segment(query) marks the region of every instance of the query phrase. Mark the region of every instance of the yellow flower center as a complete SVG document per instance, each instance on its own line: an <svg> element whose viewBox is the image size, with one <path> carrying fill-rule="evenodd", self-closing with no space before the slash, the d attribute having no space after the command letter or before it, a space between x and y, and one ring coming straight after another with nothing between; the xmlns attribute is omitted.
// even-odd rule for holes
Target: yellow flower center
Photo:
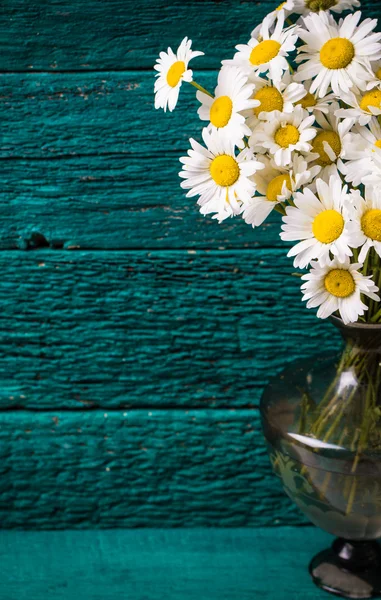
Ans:
<svg viewBox="0 0 381 600"><path fill-rule="evenodd" d="M341 214L334 210L325 210L317 215L314 220L312 226L312 230L315 238L320 242L326 244L330 244L340 237L344 228L344 220Z"/></svg>
<svg viewBox="0 0 381 600"><path fill-rule="evenodd" d="M227 155L220 155L215 158L212 162L210 166L210 172L212 177L216 184L222 187L228 187L234 184L238 179L240 175L240 171L239 166L237 162L234 157Z"/></svg>
<svg viewBox="0 0 381 600"><path fill-rule="evenodd" d="M231 117L233 108L233 104L231 99L227 96L222 96L214 100L210 110L210 120L213 125L218 128L222 128L227 125Z"/></svg>
<svg viewBox="0 0 381 600"><path fill-rule="evenodd" d="M381 241L381 209L370 209L364 213L361 219L361 226L364 233L367 237L373 240Z"/></svg>
<svg viewBox="0 0 381 600"><path fill-rule="evenodd" d="M339 298L344 298L348 297L354 293L355 289L355 283L352 275L350 271L343 269L333 269L326 275L324 281L325 289L332 295Z"/></svg>
<svg viewBox="0 0 381 600"><path fill-rule="evenodd" d="M381 68L379 68L375 73L376 77L381 80Z"/></svg>
<svg viewBox="0 0 381 600"><path fill-rule="evenodd" d="M373 90L368 92L363 96L363 97L360 103L360 108L366 112L370 112L369 110L369 106L375 107L379 109L381 108L381 90Z"/></svg>
<svg viewBox="0 0 381 600"><path fill-rule="evenodd" d="M290 192L292 188L290 176L287 174L281 174L272 179L268 185L266 195L268 201L275 202L278 200L278 196L282 195L282 189L285 182L287 187Z"/></svg>
<svg viewBox="0 0 381 600"><path fill-rule="evenodd" d="M355 49L353 44L348 39L336 37L326 42L321 49L320 54L320 58L321 62L326 68L334 70L335 69L344 69L351 63L355 55Z"/></svg>
<svg viewBox="0 0 381 600"><path fill-rule="evenodd" d="M378 148L380 148L381 150L381 140L377 140L374 145Z"/></svg>
<svg viewBox="0 0 381 600"><path fill-rule="evenodd" d="M274 138L276 143L283 148L287 148L291 145L295 145L299 141L300 135L299 130L294 125L288 124L278 128L276 132Z"/></svg>
<svg viewBox="0 0 381 600"><path fill-rule="evenodd" d="M286 4L286 2L282 2L276 9L276 11L280 11Z"/></svg>
<svg viewBox="0 0 381 600"><path fill-rule="evenodd" d="M169 86L174 88L178 85L180 81L182 76L186 70L185 62L181 61L177 61L172 65L168 71L167 76L167 82Z"/></svg>
<svg viewBox="0 0 381 600"><path fill-rule="evenodd" d="M337 0L306 0L305 5L313 12L318 12L321 10L327 10L333 7L337 4Z"/></svg>
<svg viewBox="0 0 381 600"><path fill-rule="evenodd" d="M267 63L273 59L278 55L281 48L281 44L274 40L264 40L251 50L250 61L252 65L257 66Z"/></svg>
<svg viewBox="0 0 381 600"><path fill-rule="evenodd" d="M253 98L261 102L260 106L254 108L254 112L257 117L261 112L270 112L275 110L282 111L284 104L282 94L274 87L263 87L255 94Z"/></svg>
<svg viewBox="0 0 381 600"><path fill-rule="evenodd" d="M317 159L317 163L321 166L327 166L333 163L333 162L326 152L324 148L324 142L328 142L328 143L334 152L337 158L340 155L342 147L340 137L336 132L332 131L325 131L325 130L318 133L312 141L312 152L319 154L319 159Z"/></svg>
<svg viewBox="0 0 381 600"><path fill-rule="evenodd" d="M295 104L300 105L305 109L315 106L317 102L314 95L308 92L301 100Z"/></svg>

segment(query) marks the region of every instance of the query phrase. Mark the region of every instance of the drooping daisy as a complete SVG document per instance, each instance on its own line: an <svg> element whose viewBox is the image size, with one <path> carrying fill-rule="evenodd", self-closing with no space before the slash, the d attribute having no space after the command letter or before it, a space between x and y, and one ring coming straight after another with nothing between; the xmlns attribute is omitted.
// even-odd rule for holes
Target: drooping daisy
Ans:
<svg viewBox="0 0 381 600"><path fill-rule="evenodd" d="M254 227L261 225L278 204L284 202L290 198L294 192L314 179L320 170L320 167L313 167L309 169L306 161L302 156L295 154L291 167L287 168L277 167L265 156L259 159L266 167L262 170L257 172L253 177L257 191L256 196L249 201L244 210L243 217L246 223L250 224Z"/></svg>
<svg viewBox="0 0 381 600"><path fill-rule="evenodd" d="M329 262L331 253L343 262L347 256L353 256L350 247L350 238L347 231L347 224L349 217L344 209L349 200L347 186L343 186L340 178L337 173L330 178L329 185L321 179L316 179L317 197L308 187L294 195L294 201L295 207L289 206L283 219L282 231L280 236L283 241L300 241L289 251L288 256L295 256L294 267L305 268L312 260L317 259L323 264Z"/></svg>
<svg viewBox="0 0 381 600"><path fill-rule="evenodd" d="M198 56L204 55L204 52L194 51L191 50L192 41L185 37L181 43L176 53L176 55L169 46L167 53L162 51L159 58L156 62L154 69L159 72L155 75L158 79L155 82L154 90L155 92L155 109L163 108L165 112L168 106L169 111L173 111L176 106L182 81L192 82L193 72L188 67L190 60Z"/></svg>
<svg viewBox="0 0 381 600"><path fill-rule="evenodd" d="M221 222L228 217L240 214L243 208L243 204L249 202L255 191L255 184L252 177L257 170L264 168L264 164L254 160L252 152L247 148L236 156L234 143L217 130L210 132L205 127L202 134L206 148L194 140L190 140L192 148L188 152L188 156L180 158L183 168L179 176L185 180L181 184L181 188L188 189L187 197L200 196L198 203L201 207L200 212L203 214L216 213L215 217Z"/></svg>
<svg viewBox="0 0 381 600"><path fill-rule="evenodd" d="M258 124L258 119L261 114L265 119L269 119L268 115L264 115L261 113L270 113L276 110L285 113L292 113L294 109L294 105L306 95L306 91L303 85L293 82L290 74L286 72L281 81L277 83L273 83L268 78L262 77L256 77L253 81L255 88L253 98L258 104L250 111L245 112L248 127L252 129Z"/></svg>
<svg viewBox="0 0 381 600"><path fill-rule="evenodd" d="M245 116L241 113L249 109L252 111L259 105L259 101L252 99L254 88L254 84L247 84L247 76L236 67L223 66L219 73L214 99L199 90L197 93L197 98L201 103L198 113L201 120L205 120L210 122L209 129L213 131L217 129L230 138L239 147L244 147L243 136L250 136L251 131L245 123Z"/></svg>
<svg viewBox="0 0 381 600"><path fill-rule="evenodd" d="M276 83L280 82L283 72L289 70L289 64L286 57L295 49L295 45L298 38L297 30L294 26L284 29L284 16L282 13L277 21L273 34L269 32L269 21L266 17L263 23L262 30L261 41L255 38L251 38L247 45L240 45L236 46L237 52L232 60L223 61L223 64L228 64L239 67L248 75L253 74L258 75L269 72L270 79Z"/></svg>
<svg viewBox="0 0 381 600"><path fill-rule="evenodd" d="M370 248L374 247L378 255L381 257L381 189L366 186L365 191L365 198L362 197L360 193L356 194L355 206L351 217L351 221L348 225L348 231L350 235L352 247L356 248L361 247L359 258L359 262L364 262Z"/></svg>
<svg viewBox="0 0 381 600"><path fill-rule="evenodd" d="M312 127L315 119L314 116L310 116L298 105L292 114L281 113L278 111L273 112L269 121L262 121L254 131L249 140L249 144L255 151L264 152L268 151L275 161L276 165L285 167L291 163L293 153L296 151L301 152L309 152L311 149L311 141L316 134L316 129Z"/></svg>
<svg viewBox="0 0 381 600"><path fill-rule="evenodd" d="M296 13L305 15L311 12L315 12L326 11L330 10L336 13L340 13L346 10L351 10L360 6L360 0L294 0L294 12Z"/></svg>
<svg viewBox="0 0 381 600"><path fill-rule="evenodd" d="M362 184L367 176L371 175L374 170L374 154L381 151L381 127L377 119L373 117L367 127L356 124L351 133L348 134L347 139L345 156L346 162L341 165L341 171L345 176L346 181L357 187Z"/></svg>
<svg viewBox="0 0 381 600"><path fill-rule="evenodd" d="M329 112L325 115L321 112L316 113L315 118L320 128L311 143L312 147L311 151L308 155L308 159L317 165L321 166L322 170L319 176L328 181L331 175L335 174L337 166L341 170L342 163L341 159L345 158L349 139L349 132L353 123L349 119L342 121L334 114L340 105L336 102L332 102Z"/></svg>
<svg viewBox="0 0 381 600"><path fill-rule="evenodd" d="M320 99L316 91L313 95L310 91L311 84L305 83L304 87L305 89L305 95L295 104L301 106L311 114L312 114L316 111L319 111L325 114L329 112L332 101L336 98L334 94L329 94L321 98Z"/></svg>
<svg viewBox="0 0 381 600"><path fill-rule="evenodd" d="M304 294L303 301L307 301L307 308L314 308L319 307L317 314L318 318L326 319L337 311L345 324L357 322L359 316L363 316L368 307L361 301L361 295L365 295L375 301L379 301L378 288L372 280L371 276L364 276L358 270L363 266L359 263L350 264L349 258L343 261L335 259L324 266L320 265L317 261L312 263L312 270L301 278L305 281L301 287Z"/></svg>
<svg viewBox="0 0 381 600"><path fill-rule="evenodd" d="M381 90L375 88L362 93L352 91L347 94L343 94L341 98L350 108L341 108L336 111L336 115L341 118L347 118L352 119L352 123L358 122L362 126L366 125L371 121L373 116L377 116L381 115Z"/></svg>
<svg viewBox="0 0 381 600"><path fill-rule="evenodd" d="M295 0L287 0L282 2L272 11L266 16L267 23L270 30L278 19L282 17L285 20L287 16L295 12L294 9ZM252 31L251 36L253 38L257 38L262 37L262 25L258 26Z"/></svg>
<svg viewBox="0 0 381 600"><path fill-rule="evenodd" d="M299 49L300 53L296 59L297 63L305 61L294 75L295 81L303 81L313 79L310 90L312 94L317 90L320 97L326 96L330 85L337 96L349 92L353 86L365 91L367 83L371 80L370 61L381 58L381 33L371 33L377 24L377 20L366 19L359 25L361 17L361 12L349 15L338 24L328 13L321 12L318 14L310 14L303 18L305 28L299 29L299 36L307 43Z"/></svg>

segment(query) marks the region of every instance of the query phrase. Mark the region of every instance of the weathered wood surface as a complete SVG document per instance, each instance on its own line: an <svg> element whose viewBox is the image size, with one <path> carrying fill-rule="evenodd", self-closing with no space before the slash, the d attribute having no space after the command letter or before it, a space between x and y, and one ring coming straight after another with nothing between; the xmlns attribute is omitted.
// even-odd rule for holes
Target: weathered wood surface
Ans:
<svg viewBox="0 0 381 600"><path fill-rule="evenodd" d="M169 1L135 0L94 0L90 3L73 0L56 0L28 2L21 0L5 0L2 4L2 17L0 25L0 38L2 46L2 70L10 71L31 70L91 70L102 69L119 70L133 68L151 68L160 50L170 45L176 47L185 35L194 40L194 48L205 51L206 57L197 60L204 68L218 68L222 59L232 55L236 44L246 42L252 30L268 12L277 6L277 0L249 0L238 2L234 0L217 1L213 0L193 1L174 0ZM362 6L369 16L379 16L379 0L363 0Z"/></svg>
<svg viewBox="0 0 381 600"><path fill-rule="evenodd" d="M260 392L269 377L281 370L288 361L314 354L323 343L326 354L338 346L338 335L332 326L319 320L302 305L298 278L289 276L293 265L279 249L265 249L256 251L224 252L79 252L49 251L0 253L1 286L3 298L0 315L0 351L1 407L68 408L139 406L200 406L204 407L257 406Z"/></svg>
<svg viewBox="0 0 381 600"><path fill-rule="evenodd" d="M199 119L197 111L200 105L196 98L196 88L183 84L177 109L171 114L155 110L153 89L155 79L153 71L56 73L0 74L0 107L4 129L0 141L0 158L21 157L48 158L72 155L91 156L95 154L111 155L124 153L143 162L146 169L148 160L154 165L153 159L163 156L172 161L189 149L189 137L196 137L201 140L201 129L207 124ZM213 92L217 79L217 72L200 71L197 78L200 83Z"/></svg>
<svg viewBox="0 0 381 600"><path fill-rule="evenodd" d="M33 413L26 411L0 414L0 523L2 527L53 529L71 527L106 527L249 526L304 523L304 517L291 502L272 473L261 433L257 410L174 410L153 410L67 412Z"/></svg>
<svg viewBox="0 0 381 600"><path fill-rule="evenodd" d="M146 159L122 156L110 157L101 156L85 157L75 157L63 160L41 160L0 161L2 186L0 197L0 249L23 249L44 246L69 249L77 248L114 249L156 248L161 249L190 248L253 248L259 245L282 247L285 254L287 246L279 239L280 221L278 214L255 231L240 218L231 219L219 226L213 218L200 215L195 199L186 199L179 184L177 157Z"/></svg>
<svg viewBox="0 0 381 600"><path fill-rule="evenodd" d="M238 529L106 531L24 532L3 532L0 553L2 568L1 594L3 600L45 600L48 596L57 600L71 600L76 597L85 600L214 600L251 600L255 598L276 598L280 600L315 600L327 597L312 584L306 568L312 556L330 544L330 537L312 528L249 529Z"/></svg>

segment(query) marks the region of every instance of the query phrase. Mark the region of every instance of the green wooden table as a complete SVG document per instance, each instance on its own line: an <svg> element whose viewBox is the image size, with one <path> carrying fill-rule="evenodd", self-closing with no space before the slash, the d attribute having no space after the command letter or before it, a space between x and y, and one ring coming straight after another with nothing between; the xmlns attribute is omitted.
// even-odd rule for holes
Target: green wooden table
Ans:
<svg viewBox="0 0 381 600"><path fill-rule="evenodd" d="M258 598L284 600L316 600L329 597L312 584L307 569L311 554L323 548L329 541L328 537L310 528L268 528L264 529L207 529L137 530L41 532L5 532L1 533L0 556L1 571L0 594L2 600L70 600L77 598L88 600L251 600Z"/></svg>

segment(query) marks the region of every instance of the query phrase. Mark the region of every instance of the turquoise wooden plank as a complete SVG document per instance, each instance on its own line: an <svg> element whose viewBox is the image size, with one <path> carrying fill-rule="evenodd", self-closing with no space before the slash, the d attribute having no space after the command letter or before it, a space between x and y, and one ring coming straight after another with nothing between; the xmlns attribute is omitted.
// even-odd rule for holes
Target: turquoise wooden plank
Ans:
<svg viewBox="0 0 381 600"><path fill-rule="evenodd" d="M304 518L282 490L279 482L271 472L256 410L153 410L147 410L34 413L26 411L0 413L0 522L2 527L49 529L81 528L211 526L262 526L304 523Z"/></svg>
<svg viewBox="0 0 381 600"><path fill-rule="evenodd" d="M225 0L221 3L210 0L184 2L180 0L164 1L140 0L138 4L133 0L94 0L89 4L76 0L37 0L31 3L20 0L5 0L2 4L2 17L0 25L0 41L2 49L2 70L12 71L27 70L88 70L101 69L150 68L160 50L169 45L176 46L185 35L193 39L197 48L206 52L207 57L198 61L206 68L218 68L221 59L231 56L237 43L246 42L253 28L261 21L265 14L277 6L280 2L271 0L238 2L234 0ZM363 0L362 5L368 16L379 16L379 0Z"/></svg>
<svg viewBox="0 0 381 600"><path fill-rule="evenodd" d="M182 248L215 248L228 247L243 248L261 245L286 247L279 237L279 219L277 215L255 231L240 219L231 219L220 226L210 217L200 215L195 199L186 199L180 186L178 157L155 157L148 162L141 157L134 158L123 156L107 156L76 157L59 160L5 160L1 161L0 228L0 249L32 248L43 246L68 249L79 248L113 249Z"/></svg>
<svg viewBox="0 0 381 600"><path fill-rule="evenodd" d="M6 600L45 600L47 594L55 600L70 600L77 597L83 600L113 600L117 599L152 600L251 600L257 597L281 600L316 600L328 597L311 583L307 570L307 565L312 555L330 544L330 537L313 528L250 529L149 530L127 531L2 532L0 550L2 569L2 597Z"/></svg>
<svg viewBox="0 0 381 600"><path fill-rule="evenodd" d="M289 276L293 265L282 250L262 249L257 251L223 252L167 251L163 252L65 252L61 251L1 252L0 257L2 299L0 315L0 407L67 408L142 406L170 406L229 407L256 406L261 389L271 375L281 370L287 361L316 354L323 345L325 353L338 349L338 335L330 324L320 321L302 305L298 278Z"/></svg>
<svg viewBox="0 0 381 600"><path fill-rule="evenodd" d="M180 164L176 159L189 148L189 137L198 137L201 141L201 129L207 124L199 119L196 111L200 105L196 98L196 89L188 84L183 86L177 110L170 114L155 110L153 89L155 71L148 71L57 73L4 73L0 75L0 112L3 128L0 144L0 157L31 157L36 158L75 155L84 156L98 154L126 154L131 158L138 157L149 168L154 166L152 159L164 155L179 168ZM216 85L217 72L199 71L198 81L213 92Z"/></svg>

